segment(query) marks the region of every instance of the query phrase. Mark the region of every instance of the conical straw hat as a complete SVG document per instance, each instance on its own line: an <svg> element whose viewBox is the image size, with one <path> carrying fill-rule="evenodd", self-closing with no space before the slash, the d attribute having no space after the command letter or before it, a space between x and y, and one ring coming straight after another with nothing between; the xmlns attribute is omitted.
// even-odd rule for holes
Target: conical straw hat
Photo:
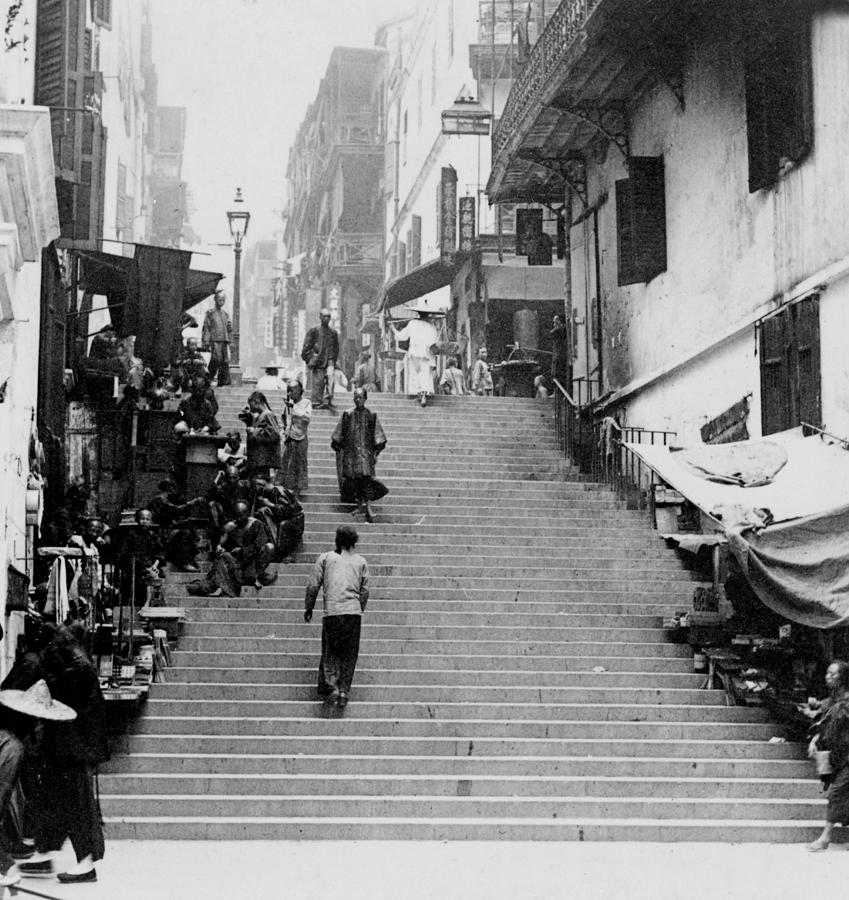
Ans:
<svg viewBox="0 0 849 900"><path fill-rule="evenodd" d="M76 718L76 712L70 707L53 699L46 683L42 678L25 691L12 689L0 691L0 704L11 710L40 719L60 721L68 721Z"/></svg>

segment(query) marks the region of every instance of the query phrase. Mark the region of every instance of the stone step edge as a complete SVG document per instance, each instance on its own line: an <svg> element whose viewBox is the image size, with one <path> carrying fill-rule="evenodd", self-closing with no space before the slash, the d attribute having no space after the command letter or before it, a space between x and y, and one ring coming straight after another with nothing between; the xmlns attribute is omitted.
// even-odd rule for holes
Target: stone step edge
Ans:
<svg viewBox="0 0 849 900"><path fill-rule="evenodd" d="M770 766L781 766L798 765L804 758L763 758L759 760L755 757L740 760L709 757L690 757L686 761L676 757L643 757L621 756L545 756L529 755L459 757L455 754L422 756L385 754L343 754L243 753L235 757L229 753L179 753L140 751L132 751L113 756L113 761L126 758L153 759L233 760L242 759L267 760L271 759L290 760L296 759L300 762L349 760L402 761L411 762L418 758L430 762L468 760L482 766L518 762L529 764L552 762L565 764L584 763L637 763L641 765L654 763L685 762L695 765L732 765L739 762L748 765L760 762ZM134 773L114 773L130 775ZM443 777L453 777L448 773Z"/></svg>
<svg viewBox="0 0 849 900"><path fill-rule="evenodd" d="M801 782L813 784L819 780L813 775L809 778L777 777L754 778L745 776L737 777L720 776L711 778L703 776L595 775L590 776L574 775L507 775L474 773L459 775L448 773L435 774L419 773L412 774L386 773L198 773L109 772L100 772L100 778L149 781L158 779L180 781L199 781L212 779L262 781L278 780L295 781L385 781L400 782L414 780L434 782L462 780L482 783L499 782L533 783L540 782L565 783L583 783L589 780L612 784L630 784L634 783L659 784L681 783L685 785L710 784L723 784L732 785L740 782L757 785L795 785ZM352 795L344 794L339 797L372 795ZM134 796L153 796L148 793ZM320 795L306 794L311 797Z"/></svg>

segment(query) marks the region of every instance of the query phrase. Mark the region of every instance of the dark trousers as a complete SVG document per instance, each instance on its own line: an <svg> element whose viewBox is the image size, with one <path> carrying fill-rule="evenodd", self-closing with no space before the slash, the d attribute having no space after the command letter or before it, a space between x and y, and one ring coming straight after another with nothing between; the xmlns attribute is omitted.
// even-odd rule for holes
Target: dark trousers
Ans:
<svg viewBox="0 0 849 900"><path fill-rule="evenodd" d="M39 795L36 840L36 846L39 852L60 851L67 836L70 839L78 862L90 854L95 862L103 858L105 849L100 810L93 789L93 777L91 769L83 763L62 763L50 761L44 765Z"/></svg>
<svg viewBox="0 0 849 900"><path fill-rule="evenodd" d="M358 658L362 616L354 614L344 615L324 616L322 626L322 652L318 675L318 692L320 696L326 696L335 690L349 692Z"/></svg>
<svg viewBox="0 0 849 900"><path fill-rule="evenodd" d="M211 343L211 356L208 370L210 382L214 381L217 373L218 379L217 383L219 387L230 385L229 351L229 345L227 342L218 341Z"/></svg>

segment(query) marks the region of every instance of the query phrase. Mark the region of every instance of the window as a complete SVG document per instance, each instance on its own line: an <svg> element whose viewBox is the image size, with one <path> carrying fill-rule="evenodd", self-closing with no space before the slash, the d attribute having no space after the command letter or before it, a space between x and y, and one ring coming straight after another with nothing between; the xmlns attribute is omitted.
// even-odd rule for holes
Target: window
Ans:
<svg viewBox="0 0 849 900"><path fill-rule="evenodd" d="M760 327L760 354L762 429L764 436L798 426L804 422L816 426L821 426L820 340L819 331L819 296L812 296L781 310L776 314L762 321Z"/></svg>
<svg viewBox="0 0 849 900"><path fill-rule="evenodd" d="M813 113L810 15L803 0L750 0L744 5L745 75L749 178L749 190L753 192L774 185L787 162L799 162L811 149L813 138Z"/></svg>
<svg viewBox="0 0 849 900"><path fill-rule="evenodd" d="M421 265L422 253L422 221L421 216L413 214L411 218L411 254L412 268L416 268Z"/></svg>
<svg viewBox="0 0 849 900"><path fill-rule="evenodd" d="M662 157L631 157L628 162L630 178L616 181L617 238L618 242L618 285L624 285L647 282L665 270L667 265L666 249L665 202L664 166Z"/></svg>
<svg viewBox="0 0 849 900"><path fill-rule="evenodd" d="M454 58L454 30L454 0L448 0L448 52L449 60Z"/></svg>
<svg viewBox="0 0 849 900"><path fill-rule="evenodd" d="M91 7L92 20L97 24L111 29L112 23L112 0L92 0Z"/></svg>

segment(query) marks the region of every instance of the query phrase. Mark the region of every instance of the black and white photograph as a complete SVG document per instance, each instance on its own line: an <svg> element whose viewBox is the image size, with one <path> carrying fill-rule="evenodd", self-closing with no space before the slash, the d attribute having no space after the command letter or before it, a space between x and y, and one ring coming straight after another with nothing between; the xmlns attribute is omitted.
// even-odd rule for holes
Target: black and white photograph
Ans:
<svg viewBox="0 0 849 900"><path fill-rule="evenodd" d="M849 10L847 0L0 0L0 764L0 900L332 900L827 900L845 894L849 845Z"/></svg>

